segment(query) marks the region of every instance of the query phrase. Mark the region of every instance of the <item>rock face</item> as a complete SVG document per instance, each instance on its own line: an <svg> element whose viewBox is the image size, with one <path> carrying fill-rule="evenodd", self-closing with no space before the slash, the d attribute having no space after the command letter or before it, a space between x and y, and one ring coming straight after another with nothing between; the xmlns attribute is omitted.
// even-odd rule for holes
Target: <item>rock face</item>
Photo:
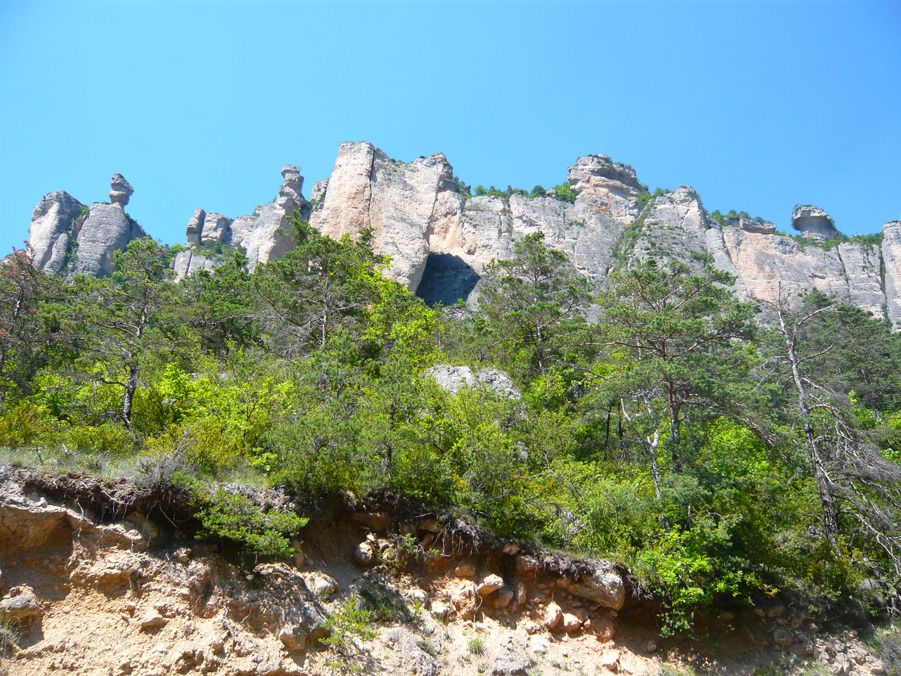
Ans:
<svg viewBox="0 0 901 676"><path fill-rule="evenodd" d="M581 156L568 171L569 199L547 196L532 198L524 194L471 196L442 153L405 163L391 158L368 142L341 143L331 177L313 185L311 203L302 196L303 178L295 165L282 168L283 182L276 199L233 221L222 214L196 209L187 226L187 248L176 256L174 267L178 278L218 265L223 253L213 245L243 247L251 268L281 255L295 244L287 219L298 211L325 235L357 237L371 229L375 251L390 258L388 274L430 303L477 302L481 280L490 262L512 256L516 241L533 232L543 232L546 244L566 252L576 268L602 288L616 268L650 258L680 260L697 265L695 253L709 254L717 266L736 276L735 291L740 298L771 304L781 297L795 303L814 288L856 305L901 327L901 221L887 223L882 243L848 240L837 230L831 216L818 206L800 205L793 210L791 222L802 238L777 234L775 224L741 215L716 221L709 217L698 194L688 185L650 199L632 168L602 155ZM118 173L111 182L111 203L86 207L65 192L50 193L34 208L30 244L37 265L54 274L109 272L113 252L143 232L122 210L133 190Z"/></svg>
<svg viewBox="0 0 901 676"><path fill-rule="evenodd" d="M293 212L300 211L305 219L309 214L309 205L301 194L303 178L300 174L300 168L295 166L286 166L282 168L283 183L276 198L273 202L257 207L253 214L236 218L230 227L232 243L241 246L248 256L248 264L251 269L260 263L266 262L283 254L295 244L288 220Z"/></svg>
<svg viewBox="0 0 901 676"><path fill-rule="evenodd" d="M442 153L408 163L393 160L369 143L342 143L339 148L337 161L323 193L321 187L316 191L320 201L310 223L324 234L337 238L345 234L358 235L365 229L372 229L376 249L391 257L391 274L398 281L414 291L419 285L429 252L430 227L439 192L449 190L453 184L452 168Z"/></svg>
<svg viewBox="0 0 901 676"><path fill-rule="evenodd" d="M887 302L887 314L895 327L901 327L901 221L892 221L885 224L883 230L884 235L881 250L884 271L885 285L885 294Z"/></svg>
<svg viewBox="0 0 901 676"><path fill-rule="evenodd" d="M36 265L47 272L58 275L85 274L98 275L109 274L113 268L113 253L126 247L129 242L145 235L140 225L125 213L124 208L134 190L121 174L115 174L111 180L110 203L95 203L87 207L64 191L47 194L38 204L33 212L29 240L29 247Z"/></svg>
<svg viewBox="0 0 901 676"><path fill-rule="evenodd" d="M57 191L49 194L42 198L33 211L29 239L30 250L36 266L52 274L60 274L67 263L67 258L71 251L71 246L86 215L87 208L65 191Z"/></svg>

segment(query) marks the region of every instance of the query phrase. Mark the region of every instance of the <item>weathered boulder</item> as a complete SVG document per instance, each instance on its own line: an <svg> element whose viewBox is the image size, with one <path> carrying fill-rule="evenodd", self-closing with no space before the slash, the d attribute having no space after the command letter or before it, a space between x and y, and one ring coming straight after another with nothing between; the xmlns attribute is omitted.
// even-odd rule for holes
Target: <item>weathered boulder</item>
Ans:
<svg viewBox="0 0 901 676"><path fill-rule="evenodd" d="M619 611L623 606L625 601L625 584L622 577L611 564L599 561L594 571L568 586L568 591L574 595L581 597L608 608Z"/></svg>
<svg viewBox="0 0 901 676"><path fill-rule="evenodd" d="M0 601L0 621L15 623L27 621L40 617L43 613L39 600L32 589L26 585L12 588L8 595Z"/></svg>
<svg viewBox="0 0 901 676"><path fill-rule="evenodd" d="M452 394L456 394L465 388L481 386L501 396L512 399L518 399L521 395L510 377L505 373L496 369L487 368L476 371L467 366L438 365L426 371L441 387Z"/></svg>

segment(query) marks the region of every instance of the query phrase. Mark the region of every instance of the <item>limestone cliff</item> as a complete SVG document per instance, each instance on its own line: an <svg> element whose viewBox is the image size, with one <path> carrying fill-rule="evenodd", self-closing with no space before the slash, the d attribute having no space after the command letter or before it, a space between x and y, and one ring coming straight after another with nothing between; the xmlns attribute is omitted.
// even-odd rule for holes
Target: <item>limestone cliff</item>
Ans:
<svg viewBox="0 0 901 676"><path fill-rule="evenodd" d="M551 196L530 197L521 191L508 195L472 196L442 153L405 162L392 159L369 142L341 143L331 177L314 185L309 202L302 195L303 179L297 166L283 167L283 183L275 200L233 220L219 213L195 210L186 228L187 246L174 260L177 278L216 266L225 246L243 247L251 267L279 256L294 244L287 219L297 211L323 233L335 237L372 230L375 249L391 258L389 274L429 302L475 301L486 266L493 260L510 256L515 242L530 232L543 231L547 244L565 251L579 270L603 287L616 267L652 257L691 261L695 252L709 253L718 266L736 275L735 292L744 299L773 303L779 295L793 303L815 289L856 305L901 327L901 221L886 223L881 244L873 239L844 237L827 212L813 205L797 205L790 218L798 236L779 235L774 224L742 216L711 219L696 191L687 185L652 197L631 168L602 155L581 156L568 171L569 200ZM79 272L101 274L109 270L113 252L142 232L122 211L132 188L119 174L113 180L112 203L85 207L66 193L51 193L37 205L32 219L31 246L37 265L56 274Z"/></svg>

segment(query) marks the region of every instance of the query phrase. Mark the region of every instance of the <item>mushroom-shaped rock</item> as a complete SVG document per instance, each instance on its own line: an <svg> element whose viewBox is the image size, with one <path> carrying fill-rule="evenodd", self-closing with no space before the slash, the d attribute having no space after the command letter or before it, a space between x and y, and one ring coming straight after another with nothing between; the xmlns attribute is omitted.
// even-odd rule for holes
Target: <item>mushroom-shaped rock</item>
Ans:
<svg viewBox="0 0 901 676"><path fill-rule="evenodd" d="M112 176L109 196L111 203L123 206L127 205L134 190L130 183L118 172Z"/></svg>
<svg viewBox="0 0 901 676"><path fill-rule="evenodd" d="M792 215L792 227L807 237L824 240L841 238L841 233L837 230L831 217L826 211L816 206L807 204L796 206Z"/></svg>

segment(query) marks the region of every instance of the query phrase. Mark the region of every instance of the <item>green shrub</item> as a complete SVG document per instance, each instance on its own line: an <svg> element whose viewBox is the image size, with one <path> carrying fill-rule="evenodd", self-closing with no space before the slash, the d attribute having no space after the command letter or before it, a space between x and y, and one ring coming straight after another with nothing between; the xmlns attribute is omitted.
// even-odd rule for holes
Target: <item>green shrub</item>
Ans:
<svg viewBox="0 0 901 676"><path fill-rule="evenodd" d="M0 446L18 448L52 444L56 440L58 423L53 417L47 407L23 402L4 412L0 418Z"/></svg>
<svg viewBox="0 0 901 676"><path fill-rule="evenodd" d="M256 556L270 558L283 558L293 555L295 551L290 539L306 525L309 520L294 513L275 509L264 510L247 497L220 487L211 495L202 489L194 488L200 507L196 515L203 527L200 537L215 537L234 541Z"/></svg>
<svg viewBox="0 0 901 676"><path fill-rule="evenodd" d="M137 448L137 441L134 435L122 425L117 423L108 422L100 425L87 425L75 426L67 430L64 435L64 443L81 452L111 455L125 455L134 452Z"/></svg>
<svg viewBox="0 0 901 676"><path fill-rule="evenodd" d="M570 203L574 203L576 199L576 195L572 187L569 183L564 183L553 187L552 191L555 197L559 200Z"/></svg>
<svg viewBox="0 0 901 676"><path fill-rule="evenodd" d="M347 599L343 605L326 620L325 627L329 633L326 637L319 639L322 644L333 647L344 648L349 638L356 637L366 640L374 638L377 634L373 627L373 616L371 611L361 608L359 599L354 596Z"/></svg>

